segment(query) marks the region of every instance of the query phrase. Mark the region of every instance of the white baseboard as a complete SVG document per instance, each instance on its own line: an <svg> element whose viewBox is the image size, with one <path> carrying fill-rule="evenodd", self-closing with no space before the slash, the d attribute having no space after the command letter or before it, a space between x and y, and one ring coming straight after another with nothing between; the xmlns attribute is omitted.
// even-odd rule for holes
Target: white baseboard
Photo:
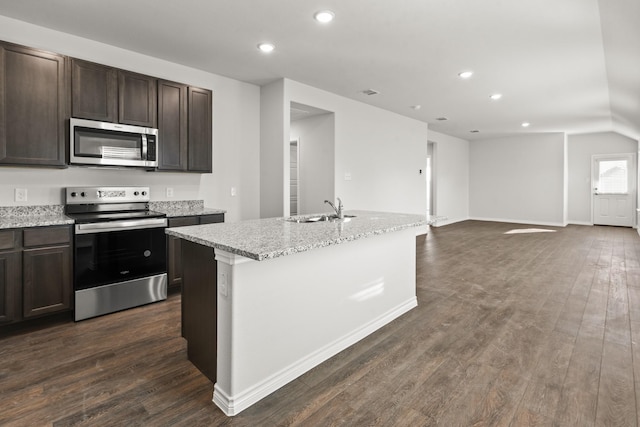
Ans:
<svg viewBox="0 0 640 427"><path fill-rule="evenodd" d="M568 224L576 225L593 226L594 224L590 222L584 221L569 221Z"/></svg>
<svg viewBox="0 0 640 427"><path fill-rule="evenodd" d="M497 222L519 224L532 225L547 226L558 227L562 227L566 226L562 223L558 222L533 221L517 219L519 220L512 219L500 218L491 218L475 217L471 217L470 220L481 221Z"/></svg>
<svg viewBox="0 0 640 427"><path fill-rule="evenodd" d="M453 224L459 222L465 221L471 219L469 218L460 218L456 219L448 219L439 221L434 224L431 225L431 227L438 227Z"/></svg>
<svg viewBox="0 0 640 427"><path fill-rule="evenodd" d="M228 416L236 415L242 411L323 362L384 326L417 306L417 297L408 300L346 335L310 354L262 381L243 391L233 396L227 395L214 384L213 402Z"/></svg>

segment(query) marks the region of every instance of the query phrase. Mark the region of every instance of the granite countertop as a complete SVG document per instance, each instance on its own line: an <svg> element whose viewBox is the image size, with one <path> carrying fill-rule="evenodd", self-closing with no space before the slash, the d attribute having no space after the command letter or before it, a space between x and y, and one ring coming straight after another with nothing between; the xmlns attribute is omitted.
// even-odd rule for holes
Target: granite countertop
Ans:
<svg viewBox="0 0 640 427"><path fill-rule="evenodd" d="M74 220L64 214L64 205L32 205L28 206L0 206L0 229L19 228L74 224ZM166 201L150 202L150 209L164 213L169 217L195 216L225 213L227 212L221 209L205 208L203 200L186 200L181 201Z"/></svg>
<svg viewBox="0 0 640 427"><path fill-rule="evenodd" d="M40 205L36 206L26 206L0 207L0 229L21 228L60 225L67 225L74 224L74 220L64 215L64 207L61 205Z"/></svg>
<svg viewBox="0 0 640 427"><path fill-rule="evenodd" d="M167 234L188 240L202 245L220 249L252 259L260 261L360 239L413 227L421 227L429 224L424 215L361 211L347 211L346 215L355 215L355 217L343 222L298 223L289 221L285 218L274 218L243 221L235 223L223 223L170 228L166 229ZM310 217L309 215L294 218Z"/></svg>
<svg viewBox="0 0 640 427"><path fill-rule="evenodd" d="M176 217L195 216L205 215L226 213L226 210L204 207L204 203L203 200L189 200L185 201L168 202L166 201L154 202L150 202L149 207L151 210L167 214L168 218Z"/></svg>

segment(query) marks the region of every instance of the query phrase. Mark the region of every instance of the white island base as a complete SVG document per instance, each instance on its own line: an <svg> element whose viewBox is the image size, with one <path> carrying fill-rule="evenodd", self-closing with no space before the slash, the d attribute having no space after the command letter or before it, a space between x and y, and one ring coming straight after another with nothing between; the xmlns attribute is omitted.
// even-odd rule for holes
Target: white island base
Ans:
<svg viewBox="0 0 640 427"><path fill-rule="evenodd" d="M227 415L235 415L299 376L375 331L416 306L415 229L409 228L402 230L261 261L257 261L219 249L215 249L217 264L217 375L212 401Z"/></svg>

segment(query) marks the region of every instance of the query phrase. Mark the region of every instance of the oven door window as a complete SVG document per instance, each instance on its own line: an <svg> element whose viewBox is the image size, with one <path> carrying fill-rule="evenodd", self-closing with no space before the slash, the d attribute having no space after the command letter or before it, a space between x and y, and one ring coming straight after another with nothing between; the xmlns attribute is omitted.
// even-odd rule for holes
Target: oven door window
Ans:
<svg viewBox="0 0 640 427"><path fill-rule="evenodd" d="M75 235L75 250L74 284L75 290L85 289L107 284L115 283L158 274L166 273L166 239L163 227L147 229L107 232L91 234Z"/></svg>
<svg viewBox="0 0 640 427"><path fill-rule="evenodd" d="M88 128L76 127L74 134L74 146L75 156L82 157L87 157L113 159L142 160L143 156L143 151L142 135L133 133L110 131L106 131Z"/></svg>

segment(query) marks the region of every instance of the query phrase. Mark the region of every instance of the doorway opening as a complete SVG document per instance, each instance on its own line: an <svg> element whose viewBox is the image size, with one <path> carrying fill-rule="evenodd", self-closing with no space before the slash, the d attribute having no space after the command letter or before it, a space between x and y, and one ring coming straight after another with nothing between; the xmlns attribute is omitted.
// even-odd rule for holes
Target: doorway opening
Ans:
<svg viewBox="0 0 640 427"><path fill-rule="evenodd" d="M299 214L299 191L300 187L299 182L299 139L290 140L290 215L294 216Z"/></svg>
<svg viewBox="0 0 640 427"><path fill-rule="evenodd" d="M431 142L428 142L428 145L425 174L426 184L426 216L436 216L435 203L435 172L434 174L435 166L435 143Z"/></svg>

